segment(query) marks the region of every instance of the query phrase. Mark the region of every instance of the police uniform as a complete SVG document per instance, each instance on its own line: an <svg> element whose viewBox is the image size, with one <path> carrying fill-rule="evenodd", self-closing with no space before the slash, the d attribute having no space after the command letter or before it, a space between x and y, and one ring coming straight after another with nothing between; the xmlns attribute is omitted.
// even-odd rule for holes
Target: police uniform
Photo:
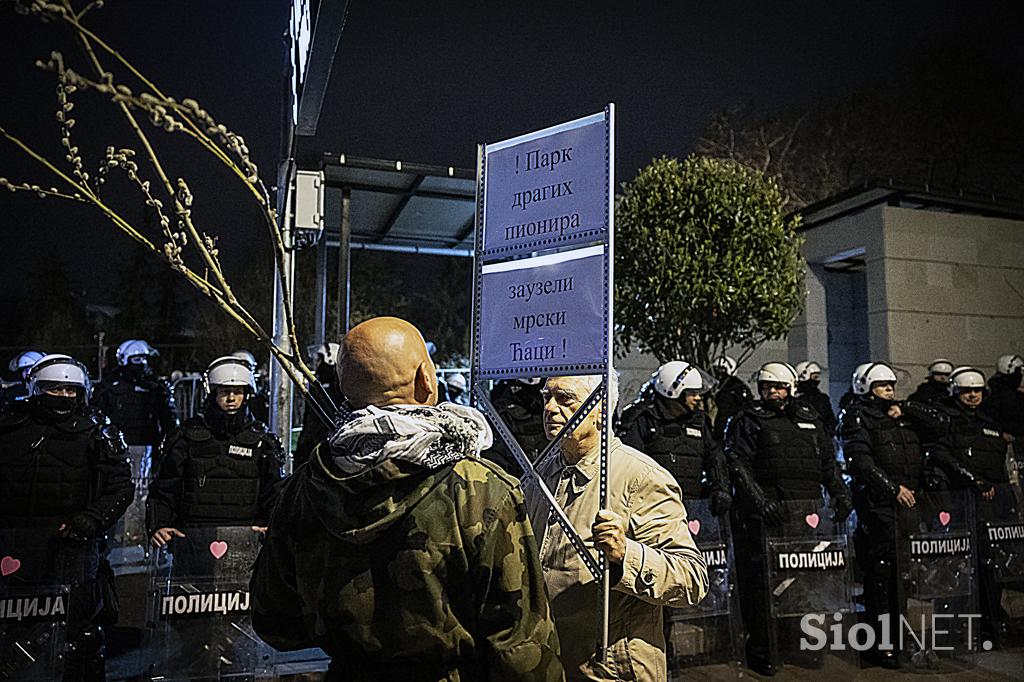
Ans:
<svg viewBox="0 0 1024 682"><path fill-rule="evenodd" d="M727 376L722 382L720 387L714 397L715 405L717 409L714 420L714 435L719 441L723 440L728 420L753 404L753 395L748 386L741 380L734 376Z"/></svg>
<svg viewBox="0 0 1024 682"><path fill-rule="evenodd" d="M768 604L765 544L767 527L780 524L785 517L785 501L822 500L822 487L832 496L838 518L845 519L850 510L849 493L842 480L834 454L831 438L815 410L795 400L788 400L780 411L760 401L740 413L732 420L726 435L725 450L735 488L733 512L734 548L740 588L740 604L749 638L747 644L748 661L753 669L767 670L778 664L771 647L772 625Z"/></svg>
<svg viewBox="0 0 1024 682"><path fill-rule="evenodd" d="M150 534L161 528L267 525L276 499L284 459L281 444L262 422L253 419L245 406L229 416L209 400L205 412L188 420L168 438L162 447L160 460L147 502L147 525Z"/></svg>
<svg viewBox="0 0 1024 682"><path fill-rule="evenodd" d="M648 455L671 473L680 485L684 500L706 498L714 491L729 494L729 479L724 454L719 443L714 437L706 414L701 409L690 411L678 417L673 417L666 408L660 395L651 394L624 409L618 432L619 436L624 443Z"/></svg>
<svg viewBox="0 0 1024 682"><path fill-rule="evenodd" d="M136 373L126 367L114 372L110 378L98 385L93 402L122 432L129 446L156 446L177 425L172 394L167 383L149 371Z"/></svg>
<svg viewBox="0 0 1024 682"><path fill-rule="evenodd" d="M100 412L81 405L66 413L52 411L34 398L16 403L0 420L0 528L13 535L20 546L32 546L32 553L45 558L43 571L25 577L70 581L71 587L67 612L67 653L64 666L66 680L103 680L102 631L94 619L101 606L96 583L100 564L99 540L133 501L133 489L124 441L119 431Z"/></svg>
<svg viewBox="0 0 1024 682"><path fill-rule="evenodd" d="M938 414L910 401L901 405L902 415L896 419L887 415L893 402L869 394L854 398L841 414L838 432L850 472L854 480L854 505L858 515L858 525L854 540L857 558L864 573L864 600L867 622L877 622L877 616L888 613L896 617L899 613L896 589L896 531L897 497L901 485L917 493L924 489L925 457L925 443L935 443L935 428L940 422ZM890 654L880 654L888 659Z"/></svg>
<svg viewBox="0 0 1024 682"><path fill-rule="evenodd" d="M491 394L491 399L493 406L528 458L532 461L549 444L543 425L543 401L540 390L542 384L529 385L516 380L498 381ZM496 434L492 447L480 454L485 458L497 463L509 473L518 477L522 476L522 469L508 450L503 440Z"/></svg>

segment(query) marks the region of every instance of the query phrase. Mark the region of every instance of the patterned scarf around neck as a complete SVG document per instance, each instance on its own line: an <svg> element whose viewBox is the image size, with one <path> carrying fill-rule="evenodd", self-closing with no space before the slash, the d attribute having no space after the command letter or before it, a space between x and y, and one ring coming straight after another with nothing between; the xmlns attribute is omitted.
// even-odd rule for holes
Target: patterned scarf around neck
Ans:
<svg viewBox="0 0 1024 682"><path fill-rule="evenodd" d="M473 408L451 403L443 403L437 406L398 405L381 408L370 406L353 413L353 419L341 426L329 439L332 458L338 468L350 475L359 473L389 459L399 459L417 464L428 469L436 469L466 457L476 457L493 442L491 431L482 413Z"/></svg>

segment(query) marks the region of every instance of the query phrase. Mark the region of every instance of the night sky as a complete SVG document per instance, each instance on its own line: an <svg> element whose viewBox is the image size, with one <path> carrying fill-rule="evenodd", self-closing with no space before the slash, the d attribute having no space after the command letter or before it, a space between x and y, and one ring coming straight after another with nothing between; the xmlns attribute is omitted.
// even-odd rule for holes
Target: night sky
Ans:
<svg viewBox="0 0 1024 682"><path fill-rule="evenodd" d="M624 182L655 155L686 155L714 113L728 106L748 104L758 111L777 111L896 77L939 44L981 48L996 62L1024 75L1014 3L914 2L887 4L860 2L570 2L392 2L353 0L317 137L301 141L300 152L315 155L322 151L471 168L477 142L498 140L600 110L609 100L617 103L617 179ZM272 185L280 141L283 65L288 4L277 0L111 0L91 18L93 27L175 97L195 97L218 118L246 137L267 183ZM3 255L2 296L6 301L22 292L25 264L35 250L54 250L72 261L77 282L94 302L105 302L128 241L89 210L4 193L0 194L0 251ZM61 31L13 14L0 4L1 124L52 153L59 150L53 111L52 78L31 66L61 42ZM206 225L222 235L222 250L231 267L245 267L250 215L224 175L212 172L188 154L173 153L168 158L206 186ZM112 110L104 104L89 109L83 96L78 123L86 153L131 141L119 120L111 135ZM0 147L0 176L50 185L49 178L6 145Z"/></svg>

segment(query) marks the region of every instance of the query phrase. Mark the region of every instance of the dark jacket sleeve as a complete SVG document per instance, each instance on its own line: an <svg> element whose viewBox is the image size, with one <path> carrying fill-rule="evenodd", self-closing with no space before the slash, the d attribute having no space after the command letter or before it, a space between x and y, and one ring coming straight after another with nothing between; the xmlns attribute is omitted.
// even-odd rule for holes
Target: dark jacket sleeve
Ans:
<svg viewBox="0 0 1024 682"><path fill-rule="evenodd" d="M881 495L895 498L899 492L899 486L888 477L881 468L876 465L871 454L871 437L857 408L849 407L841 413L838 431L839 436L850 472L858 482Z"/></svg>
<svg viewBox="0 0 1024 682"><path fill-rule="evenodd" d="M718 491L730 494L731 488L728 464L721 444L714 436L712 428L705 418L702 428L703 433L702 440L705 445L703 468L708 478L709 486L712 491Z"/></svg>
<svg viewBox="0 0 1024 682"><path fill-rule="evenodd" d="M94 521L100 531L108 529L123 515L134 499L134 488L131 477L131 467L126 456L127 450L123 437L116 427L107 422L99 427L94 434L94 444L96 476L94 480L94 492L90 505L82 512Z"/></svg>
<svg viewBox="0 0 1024 682"><path fill-rule="evenodd" d="M818 429L817 434L821 456L822 476L822 484L833 500L842 497L849 498L851 493L843 480L836 455L830 430L824 429Z"/></svg>
<svg viewBox="0 0 1024 682"><path fill-rule="evenodd" d="M174 527L178 522L178 512L182 490L182 474L185 462L189 455L189 443L180 431L176 430L165 439L160 448L160 454L154 478L149 487L147 502L147 530L151 534L159 528Z"/></svg>
<svg viewBox="0 0 1024 682"><path fill-rule="evenodd" d="M753 464L756 457L759 425L755 419L741 413L731 420L725 434L724 449L733 483L739 493L757 507L761 507L768 501L762 488L756 481L753 474Z"/></svg>
<svg viewBox="0 0 1024 682"><path fill-rule="evenodd" d="M477 626L474 636L482 645L488 659L486 667L493 680L562 680L564 673L559 657L561 649L548 601L538 549L521 489L515 486L496 507L488 525L483 529L476 558L476 578L478 611Z"/></svg>
<svg viewBox="0 0 1024 682"><path fill-rule="evenodd" d="M259 463L260 468L259 505L259 516L257 520L257 525L264 526L268 524L273 510L278 500L282 483L282 469L284 465L284 454L280 440L274 435L269 433L265 436L263 447L265 451Z"/></svg>
<svg viewBox="0 0 1024 682"><path fill-rule="evenodd" d="M644 410L640 407L632 407L624 411L618 435L623 443L642 452L646 452L644 437L649 428L649 424Z"/></svg>
<svg viewBox="0 0 1024 682"><path fill-rule="evenodd" d="M158 420L160 425L161 435L165 437L173 431L178 425L173 395L169 384L165 381L159 380L157 389L154 393L154 398L157 402L155 407Z"/></svg>
<svg viewBox="0 0 1024 682"><path fill-rule="evenodd" d="M307 648L317 646L306 627L303 615L303 600L298 588L295 553L287 517L296 512L297 491L307 471L301 470L289 479L282 492L280 500L282 518L273 518L256 560L250 582L250 590L252 602L252 626L261 638L276 649L283 651Z"/></svg>

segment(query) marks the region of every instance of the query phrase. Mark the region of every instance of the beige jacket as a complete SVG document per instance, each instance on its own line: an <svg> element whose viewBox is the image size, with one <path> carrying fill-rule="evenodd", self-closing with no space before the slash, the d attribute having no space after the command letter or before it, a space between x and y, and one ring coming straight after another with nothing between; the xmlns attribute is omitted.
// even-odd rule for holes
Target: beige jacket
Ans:
<svg viewBox="0 0 1024 682"><path fill-rule="evenodd" d="M678 485L672 475L649 457L613 438L609 455L608 507L628 520L626 552L620 572L613 569L610 608L610 655L604 664L594 656L600 640L601 612L600 585L582 562L559 526L534 481L525 479L523 485L532 524L537 537L544 576L562 649L562 658L568 680L633 680L663 682L667 675L662 606L684 607L698 603L705 596L709 582L705 563L690 534ZM588 454L577 465L568 467L557 449L535 467L596 559L599 554L593 546L591 527L599 507L599 451Z"/></svg>

